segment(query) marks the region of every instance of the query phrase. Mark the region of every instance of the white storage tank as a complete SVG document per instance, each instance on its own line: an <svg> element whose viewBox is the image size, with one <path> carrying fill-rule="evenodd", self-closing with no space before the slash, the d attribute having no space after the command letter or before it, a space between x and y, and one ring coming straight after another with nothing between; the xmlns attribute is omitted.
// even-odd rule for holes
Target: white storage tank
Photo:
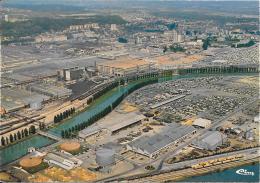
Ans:
<svg viewBox="0 0 260 183"><path fill-rule="evenodd" d="M96 153L96 162L99 166L104 167L110 166L114 164L115 164L115 151L111 149L105 148L101 148L103 149L98 149Z"/></svg>

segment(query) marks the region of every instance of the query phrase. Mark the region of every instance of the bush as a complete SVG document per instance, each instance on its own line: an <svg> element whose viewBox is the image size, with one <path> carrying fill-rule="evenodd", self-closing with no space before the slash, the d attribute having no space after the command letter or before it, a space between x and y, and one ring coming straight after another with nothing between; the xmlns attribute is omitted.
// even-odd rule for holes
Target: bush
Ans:
<svg viewBox="0 0 260 183"><path fill-rule="evenodd" d="M28 173L33 174L40 171L49 167L48 163L44 162L41 163L41 164L35 167L31 168L24 168Z"/></svg>

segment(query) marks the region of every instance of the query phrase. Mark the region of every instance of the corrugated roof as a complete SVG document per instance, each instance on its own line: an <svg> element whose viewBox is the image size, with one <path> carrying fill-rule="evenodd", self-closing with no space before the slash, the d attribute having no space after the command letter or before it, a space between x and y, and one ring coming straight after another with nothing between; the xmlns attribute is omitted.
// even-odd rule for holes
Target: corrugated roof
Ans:
<svg viewBox="0 0 260 183"><path fill-rule="evenodd" d="M142 150L147 152L150 154L152 154L157 151L167 146L171 143L188 134L195 130L195 128L191 126L181 126L175 123L173 123L165 127L165 128L161 133L153 135L154 136L144 136L134 141L129 143L128 145Z"/></svg>
<svg viewBox="0 0 260 183"><path fill-rule="evenodd" d="M106 127L112 132L116 131L122 128L126 127L139 121L144 119L145 117L145 116L137 114L134 112L130 113L128 113L123 116L125 118L114 119L116 120L115 125L110 126Z"/></svg>
<svg viewBox="0 0 260 183"><path fill-rule="evenodd" d="M223 140L223 138L227 137L223 135L225 134L223 134L217 131L213 131L215 132L209 132L207 136L201 140L201 141L206 143L210 145L211 146L213 146L217 144Z"/></svg>

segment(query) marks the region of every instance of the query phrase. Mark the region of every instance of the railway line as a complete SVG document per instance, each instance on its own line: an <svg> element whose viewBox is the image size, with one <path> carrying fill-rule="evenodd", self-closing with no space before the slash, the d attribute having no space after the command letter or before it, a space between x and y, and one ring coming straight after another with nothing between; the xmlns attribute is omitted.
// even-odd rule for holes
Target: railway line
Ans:
<svg viewBox="0 0 260 183"><path fill-rule="evenodd" d="M135 182L157 182L174 181L182 179L186 177L196 176L210 172L212 172L226 169L234 167L239 166L246 164L254 163L255 162L259 162L259 157L257 157L255 158L237 161L230 162L203 168L197 169L189 168L177 171L168 172L159 174L159 175L150 176L145 178L138 179L132 180Z"/></svg>

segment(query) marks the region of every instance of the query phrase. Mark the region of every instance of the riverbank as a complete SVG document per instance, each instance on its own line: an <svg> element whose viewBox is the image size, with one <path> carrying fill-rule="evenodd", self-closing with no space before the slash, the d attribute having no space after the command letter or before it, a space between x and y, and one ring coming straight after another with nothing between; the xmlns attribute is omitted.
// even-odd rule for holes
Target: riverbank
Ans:
<svg viewBox="0 0 260 183"><path fill-rule="evenodd" d="M182 182L259 182L259 176L260 168L259 170L260 164L258 163L254 163L256 164L247 164L240 166L224 170L225 171L219 172L212 172L204 175L198 176L190 177L186 179L182 180ZM248 172L254 172L254 173L253 177L252 175L248 176L237 174L236 171L242 169L243 169L247 171Z"/></svg>
<svg viewBox="0 0 260 183"><path fill-rule="evenodd" d="M144 79L138 80L137 81L129 82L128 85L123 86L119 86L107 92L103 95L99 97L83 110L78 113L69 119L58 124L54 127L48 130L48 133L61 137L61 131L68 129L83 122L87 120L107 107L111 106L123 93L126 97L132 89L139 83L146 82L148 78ZM9 147L5 147L5 148L0 150L1 158L6 162L3 164L9 163L25 155L28 147L35 147L39 148L44 146L47 144L41 145L36 145L40 142L33 141L34 138L29 138L31 139L26 140L26 146L21 146L18 144L23 144L24 141L19 142L19 143ZM213 76L217 74L197 74L195 75L176 75L171 77L167 76L158 78L158 83L159 83L171 80L176 80L186 78L203 77ZM221 76L227 76L256 75L255 73L233 73L228 74L224 74ZM45 140L48 138L41 137L38 141L48 141L47 145L48 144L53 142L50 140ZM21 151L24 153L17 153ZM13 152L10 154L7 152ZM37 135L35 138L39 136Z"/></svg>
<svg viewBox="0 0 260 183"><path fill-rule="evenodd" d="M207 167L198 169L195 169L189 168L177 171L175 171L164 173L157 175L151 176L148 178L138 179L137 182L140 181L160 182L174 182L178 181L184 182L189 181L191 180L187 179L195 176L199 176L214 172L221 172L227 169L228 169L245 165L248 165L254 163L259 163L259 157L256 158L243 160L239 161L231 162L223 164L217 165L211 167ZM254 172L257 173L259 172ZM210 180L213 181L215 180Z"/></svg>

